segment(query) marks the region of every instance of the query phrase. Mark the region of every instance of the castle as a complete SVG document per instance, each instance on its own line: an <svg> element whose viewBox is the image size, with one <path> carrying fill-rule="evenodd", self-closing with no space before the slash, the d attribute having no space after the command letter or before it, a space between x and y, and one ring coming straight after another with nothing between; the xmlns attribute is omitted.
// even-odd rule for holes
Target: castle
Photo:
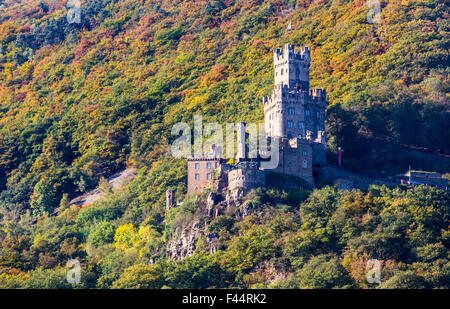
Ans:
<svg viewBox="0 0 450 309"><path fill-rule="evenodd" d="M249 158L245 129L245 123L238 124L237 134L238 138L238 149L235 162L231 163L222 158L222 148L213 146L209 154L195 154L187 157L188 179L188 194L199 192L207 186L211 186L220 191L228 190L227 196L234 199L238 198L251 189L265 186L266 180L274 174L293 176L302 179L309 187L314 187L313 167L320 167L326 165L326 145L325 124L326 94L324 89L310 89L309 81L310 57L310 49L306 46L296 52L294 45L286 44L283 49L274 49L274 87L270 97L263 97L265 129L267 139L279 139L279 148L278 152L279 160L276 168L266 169L261 167L262 158Z"/></svg>

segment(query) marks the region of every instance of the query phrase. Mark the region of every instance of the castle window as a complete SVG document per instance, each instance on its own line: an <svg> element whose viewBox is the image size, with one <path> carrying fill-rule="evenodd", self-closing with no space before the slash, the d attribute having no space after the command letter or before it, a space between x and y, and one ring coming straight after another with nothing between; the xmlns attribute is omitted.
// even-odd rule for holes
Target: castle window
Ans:
<svg viewBox="0 0 450 309"><path fill-rule="evenodd" d="M281 69L281 75L283 75L283 69Z"/></svg>
<svg viewBox="0 0 450 309"><path fill-rule="evenodd" d="M298 129L303 130L304 126L303 122L299 121L298 124Z"/></svg>
<svg viewBox="0 0 450 309"><path fill-rule="evenodd" d="M317 128L317 132L321 131L320 130L320 126L318 124Z"/></svg>
<svg viewBox="0 0 450 309"><path fill-rule="evenodd" d="M200 176L199 174L195 174L195 180L199 180Z"/></svg>
<svg viewBox="0 0 450 309"><path fill-rule="evenodd" d="M195 169L199 169L199 163L195 163Z"/></svg>
<svg viewBox="0 0 450 309"><path fill-rule="evenodd" d="M305 116L309 117L310 115L310 111L311 110L307 109L305 111Z"/></svg>
<svg viewBox="0 0 450 309"><path fill-rule="evenodd" d="M306 157L308 153L305 149L304 151L303 149L302 154L305 158Z"/></svg>
<svg viewBox="0 0 450 309"><path fill-rule="evenodd" d="M206 177L208 181L209 180L211 179L211 174L209 173L208 172L206 176L208 177Z"/></svg>
<svg viewBox="0 0 450 309"><path fill-rule="evenodd" d="M316 112L316 118L319 119L320 117L320 113L318 112Z"/></svg>
<svg viewBox="0 0 450 309"><path fill-rule="evenodd" d="M307 160L303 160L303 165L302 163L303 168L307 168Z"/></svg>
<svg viewBox="0 0 450 309"><path fill-rule="evenodd" d="M287 122L287 128L289 129L293 128L293 121L289 120Z"/></svg>
<svg viewBox="0 0 450 309"><path fill-rule="evenodd" d="M208 162L206 165L207 169L211 169L211 163Z"/></svg>
<svg viewBox="0 0 450 309"><path fill-rule="evenodd" d="M294 115L295 113L295 111L293 107L289 107L288 110L288 114L290 115Z"/></svg>

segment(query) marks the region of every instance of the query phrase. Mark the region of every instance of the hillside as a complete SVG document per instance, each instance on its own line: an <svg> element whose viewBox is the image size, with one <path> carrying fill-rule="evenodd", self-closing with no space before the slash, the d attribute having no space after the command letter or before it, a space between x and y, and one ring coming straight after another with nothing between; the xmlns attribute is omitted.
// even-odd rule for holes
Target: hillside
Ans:
<svg viewBox="0 0 450 309"><path fill-rule="evenodd" d="M122 287L130 285L126 275L165 273L164 278L154 277L155 287L172 286L184 268L195 269L205 262L225 277L211 279L211 286L237 286L270 285L263 273L259 279L246 277L261 263L286 262L285 274L293 279L292 287L313 285L300 280L294 269L306 263L327 264L338 279L336 286L363 287L349 267L351 262L378 250L388 250L378 258L402 264L397 268L414 277L416 286L433 287L449 286L439 272L448 272L448 256L443 253L448 247L448 193L426 187L408 193L376 187L375 193L315 191L311 193L288 193L305 197L279 202L260 192L266 220L253 219L231 224L222 218L224 250L265 252L251 261L241 260L242 256L229 256L227 265L220 264L212 254L198 257L176 265L166 261L164 249L175 226L186 219L171 222L164 210L165 190L174 189L177 200L182 200L186 191L185 162L167 156L171 126L180 120L192 124L194 114L202 114L204 122L263 121L261 96L269 94L272 86L272 49L290 41L284 31L291 19L293 27L292 42L298 46L308 45L312 51L311 86L325 88L328 96L327 125L330 163L335 161L337 146L343 147L344 166L350 170L369 175L393 175L407 170L408 166L445 173L450 172L449 49L449 10L447 2L435 0L403 0L381 1L381 24L367 24L368 8L363 0L171 1L90 0L81 2L81 23L68 23L66 1L2 0L0 10L0 238L2 242L0 254L0 285L35 286L41 276L53 275L56 283L68 257L80 257L89 270L85 287ZM100 181L127 167L136 167L138 176L119 192L113 192L86 208L68 207L56 217L46 217L58 207L64 210L70 200L97 187ZM324 193L330 209L324 222L299 221L299 215L308 204L320 205ZM304 247L276 243L284 231L304 238ZM394 253L385 248L388 237L396 238L404 251ZM187 218L196 212L197 203L185 203L182 209ZM234 237L248 232L250 249L242 247ZM347 203L358 210L346 217L342 199L358 200ZM328 234L328 216L338 216L338 227ZM381 233L376 244L367 245L369 230ZM439 269L438 279L420 271L422 266ZM162 262L147 270L149 258ZM399 222L394 231L387 228L393 221ZM431 257L424 253L435 249L437 253ZM423 232L429 235L420 241L418 235ZM289 195L278 188L274 194ZM39 223L33 228L30 223L37 219ZM133 267L124 274L124 266Z"/></svg>

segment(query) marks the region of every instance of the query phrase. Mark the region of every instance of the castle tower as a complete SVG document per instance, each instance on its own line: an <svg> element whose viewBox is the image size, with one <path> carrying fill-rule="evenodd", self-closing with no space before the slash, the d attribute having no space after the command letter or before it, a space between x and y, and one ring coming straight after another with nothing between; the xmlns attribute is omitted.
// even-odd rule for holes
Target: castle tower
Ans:
<svg viewBox="0 0 450 309"><path fill-rule="evenodd" d="M274 50L274 74L275 86L279 85L282 86L286 85L290 88L298 87L305 90L309 90L309 80L310 58L310 52L309 47L303 47L300 52L295 52L294 45L286 44L283 49L278 48Z"/></svg>
<svg viewBox="0 0 450 309"><path fill-rule="evenodd" d="M323 141L327 138L320 133L325 131L326 92L322 89L318 89L310 90L309 85L310 53L310 49L306 47L301 48L300 51L295 51L295 45L286 44L283 49L275 49L274 54L274 88L270 97L263 97L265 121L265 129L268 136L273 136L291 138L306 138L306 132L311 131L309 140L316 140L320 134Z"/></svg>

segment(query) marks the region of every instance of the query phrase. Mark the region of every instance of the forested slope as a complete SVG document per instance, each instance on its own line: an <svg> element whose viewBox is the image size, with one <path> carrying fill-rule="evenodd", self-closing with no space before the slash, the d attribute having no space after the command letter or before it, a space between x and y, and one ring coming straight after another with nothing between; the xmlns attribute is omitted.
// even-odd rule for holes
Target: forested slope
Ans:
<svg viewBox="0 0 450 309"><path fill-rule="evenodd" d="M201 114L205 122L261 121L263 117L261 97L270 93L272 85L272 49L290 41L284 30L291 19L293 27L293 43L300 46L307 45L312 49L311 86L326 88L329 102L327 121L331 163L338 145L344 149L344 167L361 173L391 175L412 167L449 172L449 158L410 149L424 149L429 153L450 154L448 65L449 61L448 1L433 0L410 1L406 0L381 1L381 24L369 24L366 17L369 10L365 1L132 1L94 0L81 2L81 23L68 23L66 1L27 1L3 0L0 10L0 206L2 251L1 264L24 272L40 267L52 269L65 264L65 257L78 255L90 261L95 283L101 270L104 275L100 285L109 286L120 274L112 257L128 259L130 265L140 262L134 241L124 247L111 245L116 235L130 233L128 224L133 223L151 256L162 257L158 241L164 243L164 193L167 188L175 189L178 200L185 194L185 166L183 161L167 157L167 146L171 142L170 129L178 121L192 122L193 114ZM113 194L90 210L67 210L62 217L45 219L40 217L60 206L64 207L69 199L97 186L101 179L126 166L135 166L140 169L137 179L127 188L131 193L119 197ZM441 249L444 226L428 242ZM42 230L47 224L64 231L64 235L52 235ZM93 219L102 221L104 236L92 225ZM105 252L96 254L88 248L93 243ZM343 252L334 248L327 253L339 254ZM124 254L126 248L136 250L130 255ZM37 226L30 224L38 218ZM396 198L387 203L398 203ZM243 284L240 276L236 282Z"/></svg>

